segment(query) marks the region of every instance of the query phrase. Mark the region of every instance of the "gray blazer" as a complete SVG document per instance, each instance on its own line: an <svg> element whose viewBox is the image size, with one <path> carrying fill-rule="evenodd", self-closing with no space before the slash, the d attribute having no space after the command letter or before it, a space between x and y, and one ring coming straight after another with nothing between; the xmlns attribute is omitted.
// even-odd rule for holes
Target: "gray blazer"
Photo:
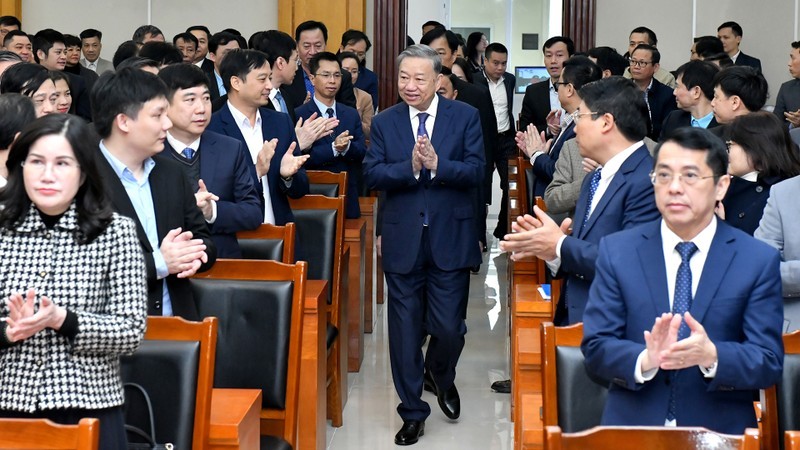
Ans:
<svg viewBox="0 0 800 450"><path fill-rule="evenodd" d="M109 71L113 72L115 70L112 62L108 60L102 58L98 58L97 63L97 68L96 73L101 76L104 72ZM88 63L85 58L82 57L80 60L80 64L85 67L88 67Z"/></svg>
<svg viewBox="0 0 800 450"><path fill-rule="evenodd" d="M781 85L776 99L776 104L773 112L784 124L789 125L784 115L785 112L794 112L800 109L800 79L793 79L786 82Z"/></svg>
<svg viewBox="0 0 800 450"><path fill-rule="evenodd" d="M552 182L547 187L544 194L544 200L549 214L566 214L570 217L574 216L575 208L585 173L582 167L582 160L576 139L571 139L564 143L556 163ZM652 157L657 143L649 138L645 137L644 142Z"/></svg>

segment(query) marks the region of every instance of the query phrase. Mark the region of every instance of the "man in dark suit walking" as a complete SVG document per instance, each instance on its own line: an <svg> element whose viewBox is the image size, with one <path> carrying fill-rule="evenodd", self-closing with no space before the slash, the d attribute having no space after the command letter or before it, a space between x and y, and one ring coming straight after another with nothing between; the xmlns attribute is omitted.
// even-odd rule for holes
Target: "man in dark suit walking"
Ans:
<svg viewBox="0 0 800 450"><path fill-rule="evenodd" d="M555 125L559 125L559 121L554 119L554 129L548 129L548 118L559 113L550 113L554 111L561 111L561 106L559 102L555 82L556 84L563 68L563 63L575 53L575 45L569 37L561 36L556 36L546 40L543 46L544 60L551 80L539 82L529 85L526 89L520 116L520 129L525 130L532 122L540 131L544 130L551 137L557 133Z"/></svg>
<svg viewBox="0 0 800 450"><path fill-rule="evenodd" d="M534 207L535 217L527 215L518 219L512 226L515 233L508 234L499 248L512 252L512 259L535 256L546 261L551 271L557 276L566 278L565 286L556 313L556 322L560 324L574 324L582 321L591 283L594 278L598 244L601 238L611 233L654 220L658 214L653 197L653 188L648 175L652 167L652 158L642 141L646 134L647 108L641 93L632 82L621 77L610 77L587 84L580 90L581 102L579 108L572 114L581 155L597 162L601 165L585 177L577 203L574 222L566 218L560 226L538 207ZM566 234L571 227L572 233Z"/></svg>
<svg viewBox="0 0 800 450"><path fill-rule="evenodd" d="M163 149L167 131L172 124L167 115L169 105L167 88L156 75L136 69L124 69L116 73L107 72L97 82L91 96L94 126L101 138L100 150L104 158L100 158L99 168L108 186L114 208L117 212L135 221L147 268L148 294L148 315L180 316L190 320L198 320L199 316L187 278L197 272L209 269L216 259L216 249L201 211L197 206L194 194L180 166L172 160L159 154Z"/></svg>
<svg viewBox="0 0 800 450"><path fill-rule="evenodd" d="M250 162L248 153L240 142L232 138L206 130L211 118L211 105L207 79L201 69L192 64L173 64L161 70L159 76L169 89L170 106L168 115L173 124L167 135L163 155L171 157L181 165L195 193L195 197L212 234L212 238L217 248L218 258L242 258L236 236L237 231L256 229L263 221L263 207L252 173L254 167Z"/></svg>
<svg viewBox="0 0 800 450"><path fill-rule="evenodd" d="M681 128L656 149L652 180L661 219L608 236L600 244L596 273L584 319L584 338L581 346L589 372L610 383L601 425L705 427L720 433L740 434L757 423L752 401L758 391L780 381L783 363L782 329L783 321L780 263L778 251L715 218L715 206L724 197L730 180L726 173L728 159L724 143L705 129Z"/></svg>
<svg viewBox="0 0 800 450"><path fill-rule="evenodd" d="M741 66L749 66L760 72L762 71L760 59L745 54L740 50L740 46L743 35L742 27L737 22L729 21L720 25L717 30L717 37L722 41L724 50L735 64Z"/></svg>
<svg viewBox="0 0 800 450"><path fill-rule="evenodd" d="M714 116L711 102L714 97L714 78L719 71L719 67L715 64L699 60L695 60L684 64L677 69L676 74L677 87L673 91L678 110L670 112L664 120L660 135L660 140L664 140L671 132L680 127L715 128L718 124Z"/></svg>
<svg viewBox="0 0 800 450"><path fill-rule="evenodd" d="M424 432L425 421L430 413L430 406L421 399L424 366L431 372L440 407L448 418L457 419L460 414L460 400L455 384L455 368L464 344L466 330L464 312L469 284L469 267L480 262L470 189L481 183L484 163L480 125L477 111L465 104L440 97L436 94L442 59L428 46L410 46L398 56L399 73L398 89L403 102L376 115L372 127L371 148L364 161L365 181L370 188L386 191L382 236L382 250L389 294L388 305L389 342L393 381L401 402L397 410L405 424L394 438L397 445L413 445ZM425 331L431 336L424 362L421 346Z"/></svg>

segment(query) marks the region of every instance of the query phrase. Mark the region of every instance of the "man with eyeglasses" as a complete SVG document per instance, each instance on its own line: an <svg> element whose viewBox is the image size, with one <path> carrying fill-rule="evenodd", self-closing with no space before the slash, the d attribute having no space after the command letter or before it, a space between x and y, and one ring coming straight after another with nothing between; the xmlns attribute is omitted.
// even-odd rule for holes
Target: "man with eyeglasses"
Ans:
<svg viewBox="0 0 800 450"><path fill-rule="evenodd" d="M620 77L610 77L586 84L580 91L581 103L572 116L576 123L575 130L581 155L601 164L584 179L578 199L574 220L566 219L560 225L538 207L533 208L536 217L525 215L512 224L513 233L506 235L499 248L510 253L513 260L533 256L545 260L553 275L566 279L554 321L560 325L582 322L590 285L594 279L598 244L601 238L611 233L653 220L659 215L653 200L653 187L649 179L653 159L642 141L646 134L647 109L641 93L630 81Z"/></svg>
<svg viewBox="0 0 800 450"><path fill-rule="evenodd" d="M624 56L628 60L633 51L638 45L645 44L656 47L658 42L657 37L654 31L646 27L640 26L631 31L629 38L629 44L628 49ZM673 88L676 86L676 81L671 72L659 67L656 71L654 77L663 84ZM623 74L625 78L631 78L630 68L626 67Z"/></svg>
<svg viewBox="0 0 800 450"><path fill-rule="evenodd" d="M581 347L589 373L610 383L602 421L602 425L705 427L720 433L742 434L746 428L757 426L752 400L759 390L776 383L781 377L783 362L780 260L778 251L715 218L715 205L724 197L729 185L727 154L723 142L706 129L687 127L678 129L657 148L652 176L660 220L610 235L600 243L594 280L584 318L584 338Z"/></svg>
<svg viewBox="0 0 800 450"><path fill-rule="evenodd" d="M347 172L346 218L360 218L360 211L358 197L360 192L358 188L362 174L362 161L366 152L365 140L362 130L360 118L356 109L335 101L341 84L342 77L340 64L335 54L328 52L321 52L310 59L311 79L314 86L314 98L296 109L297 118L308 121L314 115L328 119L337 119L337 125L331 134L321 137L314 142L309 151L310 158L305 166L310 170L323 170L339 173L343 171Z"/></svg>
<svg viewBox="0 0 800 450"><path fill-rule="evenodd" d="M346 52L352 52L356 54L359 62L358 75L353 86L369 93L372 98L373 105L376 111L378 108L378 79L377 75L366 67L366 55L372 45L367 35L363 31L351 29L343 33L340 47L338 54Z"/></svg>
<svg viewBox="0 0 800 450"><path fill-rule="evenodd" d="M629 60L631 76L636 85L644 94L644 99L647 105L650 124L648 135L652 140L657 140L660 135L663 122L669 113L678 108L677 107L671 88L654 79L654 75L660 66L660 53L655 47L645 44L640 44L632 52Z"/></svg>

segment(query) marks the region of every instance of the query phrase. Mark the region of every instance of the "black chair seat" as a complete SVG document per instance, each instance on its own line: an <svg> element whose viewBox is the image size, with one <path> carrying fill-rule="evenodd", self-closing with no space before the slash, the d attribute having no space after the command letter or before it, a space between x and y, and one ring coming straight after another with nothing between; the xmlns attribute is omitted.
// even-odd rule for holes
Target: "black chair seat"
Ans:
<svg viewBox="0 0 800 450"><path fill-rule="evenodd" d="M339 334L338 328L330 323L327 323L326 332L326 346L329 351Z"/></svg>
<svg viewBox="0 0 800 450"><path fill-rule="evenodd" d="M293 450L290 444L284 440L278 437L266 435L262 435L260 442L260 450Z"/></svg>

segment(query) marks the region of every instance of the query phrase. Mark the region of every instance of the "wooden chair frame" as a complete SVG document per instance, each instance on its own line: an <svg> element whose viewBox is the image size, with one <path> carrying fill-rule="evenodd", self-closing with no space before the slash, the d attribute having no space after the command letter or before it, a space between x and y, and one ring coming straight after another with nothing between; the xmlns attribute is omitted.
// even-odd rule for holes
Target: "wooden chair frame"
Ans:
<svg viewBox="0 0 800 450"><path fill-rule="evenodd" d="M558 381L556 348L560 346L565 347L579 347L583 336L583 324L580 323L565 327L557 327L551 322L546 322L541 325L542 384L542 400L543 404L542 415L544 426L558 426Z"/></svg>
<svg viewBox="0 0 800 450"><path fill-rule="evenodd" d="M785 445L784 450L800 450L800 431L785 431Z"/></svg>
<svg viewBox="0 0 800 450"><path fill-rule="evenodd" d="M84 418L76 425L60 425L46 419L0 419L0 449L18 449L22 448L34 450L38 449L59 450L99 450L99 441L100 421L95 418Z"/></svg>
<svg viewBox="0 0 800 450"><path fill-rule="evenodd" d="M761 403L762 409L761 413L762 449L779 449L781 437L779 433L778 405L777 394L777 386L772 386L761 391ZM783 334L784 354L800 354L800 330L787 334Z"/></svg>
<svg viewBox="0 0 800 450"><path fill-rule="evenodd" d="M284 243L284 248L283 257L281 261L286 264L293 264L295 261L295 239L296 231L295 224L291 222L283 226L268 224L263 224L254 230L242 231L236 233L237 239L281 239Z"/></svg>
<svg viewBox="0 0 800 450"><path fill-rule="evenodd" d="M206 448L209 439L210 425L211 402L215 364L218 322L216 317L207 317L201 322L194 322L178 317L149 316L147 320L147 328L144 338L148 340L195 341L200 343L194 423L192 441L192 448L198 450Z"/></svg>
<svg viewBox="0 0 800 450"><path fill-rule="evenodd" d="M192 278L255 281L293 281L293 304L290 333L289 356L287 362L287 378L285 410L261 408L261 432L266 435L274 423L283 431L280 437L286 440L294 449L297 441L297 425L299 410L299 388L302 340L302 322L306 290L307 264L303 261L292 264L263 260L219 259L209 271L195 274Z"/></svg>
<svg viewBox="0 0 800 450"><path fill-rule="evenodd" d="M307 170L306 172L310 184L338 184L339 188L339 195L343 196L347 195L347 172L343 171L339 173L321 170Z"/></svg>
<svg viewBox="0 0 800 450"><path fill-rule="evenodd" d="M339 330L339 335L328 352L327 365L327 391L326 395L327 405L327 418L331 420L332 426L339 427L343 424L344 391L347 378L347 359L345 354L347 347L347 324L343 316L347 298L345 290L346 283L342 276L344 269L343 265L348 263L343 256L344 241L345 199L344 195L334 198L317 195L307 195L299 199L289 199L292 210L313 209L337 209L334 261L333 266L331 293L332 298L327 311L328 321Z"/></svg>
<svg viewBox="0 0 800 450"><path fill-rule="evenodd" d="M692 427L597 427L577 433L562 433L560 428L556 426L546 426L545 450L597 450L601 449L632 450L646 449L651 450L698 449L716 448L750 450L759 450L759 437L757 429L746 429L744 435L729 435L717 433L704 428Z"/></svg>

